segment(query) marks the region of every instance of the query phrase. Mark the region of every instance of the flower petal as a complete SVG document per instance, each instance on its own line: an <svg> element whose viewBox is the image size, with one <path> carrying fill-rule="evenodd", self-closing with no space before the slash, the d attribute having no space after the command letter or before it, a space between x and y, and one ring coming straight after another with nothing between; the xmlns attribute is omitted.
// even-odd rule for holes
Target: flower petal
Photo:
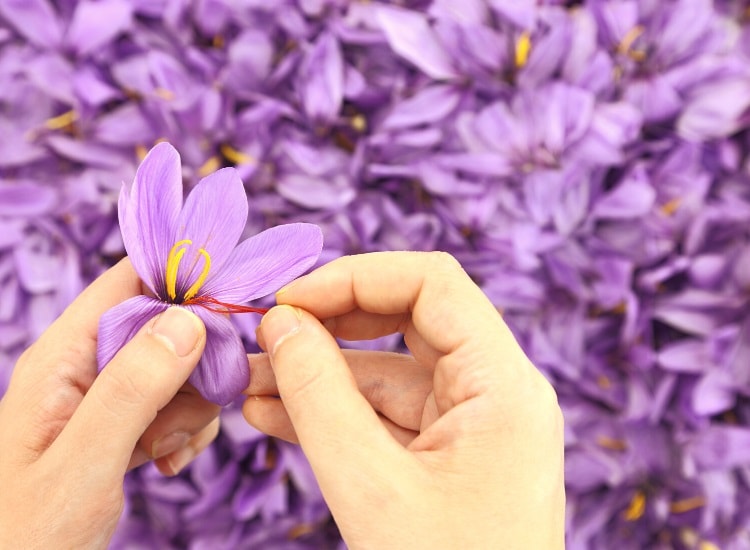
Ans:
<svg viewBox="0 0 750 550"><path fill-rule="evenodd" d="M235 304L249 301L274 292L303 273L314 264L321 252L323 243L322 231L314 224L296 223L273 227L242 242L220 272L208 280L204 287L203 293L212 296L221 301Z"/></svg>
<svg viewBox="0 0 750 550"><path fill-rule="evenodd" d="M147 296L136 296L121 303L104 313L100 319L98 332L97 353L98 370L101 371L112 359L116 354L136 333L142 326L157 314L163 312L170 306L166 303Z"/></svg>
<svg viewBox="0 0 750 550"><path fill-rule="evenodd" d="M435 79L450 79L458 76L452 65L450 56L429 24L426 15L414 11L392 6L378 6L376 13L377 21L381 27L391 48L399 55L412 63L429 76Z"/></svg>
<svg viewBox="0 0 750 550"><path fill-rule="evenodd" d="M175 231L182 202L182 182L180 158L178 153L169 143L160 143L151 149L139 167L132 185L123 187L118 205L120 226L125 247L136 271L142 280L154 293L163 297L168 254L175 241Z"/></svg>
<svg viewBox="0 0 750 550"><path fill-rule="evenodd" d="M177 292L183 292L197 280L204 266L204 262L198 251L203 248L210 257L211 273L218 273L236 245L246 224L248 211L247 199L242 182L237 171L232 168L224 168L202 179L189 195L179 219L177 241L187 239L193 242L181 264L177 276Z"/></svg>
<svg viewBox="0 0 750 550"><path fill-rule="evenodd" d="M219 405L227 405L249 386L250 372L247 357L238 332L229 319L223 315L212 312L197 306L187 306L201 318L206 328L206 343L203 355L197 367L188 379L204 398Z"/></svg>

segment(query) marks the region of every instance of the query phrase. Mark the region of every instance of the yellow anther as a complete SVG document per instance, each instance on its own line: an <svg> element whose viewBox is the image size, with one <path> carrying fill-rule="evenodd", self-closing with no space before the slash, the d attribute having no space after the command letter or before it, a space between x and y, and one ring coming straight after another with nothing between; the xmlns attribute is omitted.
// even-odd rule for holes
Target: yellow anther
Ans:
<svg viewBox="0 0 750 550"><path fill-rule="evenodd" d="M180 247L192 245L192 240L181 240L174 244L169 253L167 260L166 273L166 277L165 281L168 295L172 300L176 299L176 287L177 275L179 264L187 249Z"/></svg>
<svg viewBox="0 0 750 550"><path fill-rule="evenodd" d="M645 32L645 28L641 25L636 25L627 32L624 36L620 42L617 47L617 52L624 55L629 53L633 45L638 38ZM640 52L641 54L644 52Z"/></svg>
<svg viewBox="0 0 750 550"><path fill-rule="evenodd" d="M367 119L361 114L357 114L351 117L350 122L351 126L355 131L360 132L364 132L367 128Z"/></svg>
<svg viewBox="0 0 750 550"><path fill-rule="evenodd" d="M166 274L165 280L167 293L170 299L175 300L177 296L176 282L179 265L186 252L188 246L192 245L192 241L188 239L181 240L174 244L170 251L167 259ZM197 252L204 257L204 266L200 274L194 284L190 286L183 296L183 300L189 300L196 296L201 287L205 282L210 270L211 263L210 256L205 249L201 248Z"/></svg>
<svg viewBox="0 0 750 550"><path fill-rule="evenodd" d="M201 248L197 251L204 257L204 265L201 273L196 281L186 292L184 296L184 300L189 300L196 296L201 287L205 282L210 270L211 262L210 257L206 250Z"/></svg>
<svg viewBox="0 0 750 550"><path fill-rule="evenodd" d="M44 124L46 128L53 130L57 130L65 128L69 126L78 119L78 113L74 110L70 110L60 115L47 119Z"/></svg>
<svg viewBox="0 0 750 550"><path fill-rule="evenodd" d="M674 514L679 514L691 511L703 507L706 503L705 497L700 496L696 496L675 501L670 504L670 512Z"/></svg>
<svg viewBox="0 0 750 550"><path fill-rule="evenodd" d="M644 492L638 489L635 493L628 507L624 512L623 516L626 521L635 521L642 517L645 511L646 499Z"/></svg>
<svg viewBox="0 0 750 550"><path fill-rule="evenodd" d="M532 45L531 34L529 31L524 31L519 37L516 43L515 50L515 64L517 68L522 68L528 61Z"/></svg>
<svg viewBox="0 0 750 550"><path fill-rule="evenodd" d="M198 174L200 177L204 177L216 171L220 168L221 164L220 159L215 155L213 155L204 162L198 169Z"/></svg>
<svg viewBox="0 0 750 550"><path fill-rule="evenodd" d="M676 212L680 206L681 202L681 198L674 198L669 201L660 207L660 211L665 215L670 216Z"/></svg>
<svg viewBox="0 0 750 550"><path fill-rule="evenodd" d="M143 160L146 156L148 152L148 150L145 146L141 144L137 144L135 147L135 153L137 158L139 162Z"/></svg>
<svg viewBox="0 0 750 550"><path fill-rule="evenodd" d="M596 443L603 448L614 451L619 452L623 452L627 450L628 446L626 441L622 439L617 439L602 435L596 439Z"/></svg>
<svg viewBox="0 0 750 550"><path fill-rule="evenodd" d="M255 160L252 156L248 154L238 150L227 144L221 144L220 149L221 153L226 159L234 164L242 164L255 162Z"/></svg>
<svg viewBox="0 0 750 550"><path fill-rule="evenodd" d="M165 88L159 87L154 90L154 94L158 97L166 101L172 101L175 97L175 93L170 90Z"/></svg>

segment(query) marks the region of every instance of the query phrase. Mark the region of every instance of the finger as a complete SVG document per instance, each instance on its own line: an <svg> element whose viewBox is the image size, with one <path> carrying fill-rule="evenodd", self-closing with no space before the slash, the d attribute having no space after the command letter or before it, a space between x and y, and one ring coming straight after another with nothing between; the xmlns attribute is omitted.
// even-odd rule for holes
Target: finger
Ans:
<svg viewBox="0 0 750 550"><path fill-rule="evenodd" d="M217 417L188 441L185 446L164 457L160 458L155 461L155 465L163 475L170 476L176 475L181 471L215 440L219 432L220 426L220 419Z"/></svg>
<svg viewBox="0 0 750 550"><path fill-rule="evenodd" d="M444 253L382 252L340 258L295 281L277 293L276 297L279 304L291 304L306 310L321 319L336 317L360 309L366 312L387 315L392 324L391 331L397 331L403 320L402 315L410 312L412 321L429 344L442 353L449 353L470 337L486 335L494 340L498 338L499 315L478 287L474 284L455 259ZM470 311L464 306L468 303L478 304Z"/></svg>
<svg viewBox="0 0 750 550"><path fill-rule="evenodd" d="M243 405L242 411L245 418L249 424L265 434L299 445L299 440L283 403L279 398L264 396L249 396ZM384 416L379 415L381 423L400 444L405 447L411 443L418 435L417 431L400 426Z"/></svg>
<svg viewBox="0 0 750 550"><path fill-rule="evenodd" d="M399 426L409 430L419 430L422 410L427 397L432 389L432 370L421 365L411 356L397 353L354 350L342 350L343 355L355 379L358 389L377 412ZM278 389L269 358L267 354L255 354L249 356L251 371L251 382L249 387L244 393L250 396L278 396Z"/></svg>
<svg viewBox="0 0 750 550"><path fill-rule="evenodd" d="M165 456L186 446L188 441L214 421L219 415L221 407L205 400L191 384L185 384L174 398L158 413L156 418L146 430L137 444L129 465L129 470L151 460Z"/></svg>
<svg viewBox="0 0 750 550"><path fill-rule="evenodd" d="M31 427L22 433L8 434L9 439L3 439L22 461L32 461L53 442L65 425L96 377L95 351L99 317L109 308L126 299L141 293L141 284L129 261L125 259L102 275L87 288L21 357L15 366L10 384L3 401L16 424Z"/></svg>
<svg viewBox="0 0 750 550"><path fill-rule="evenodd" d="M179 307L171 307L145 325L129 343L125 345L99 375L68 423L49 451L76 457L77 463L84 464L95 461L109 467L102 470L109 475L120 476L126 469L136 443L156 417L157 413L169 403L185 382L201 356L205 342L205 329L199 318L187 310Z"/></svg>
<svg viewBox="0 0 750 550"><path fill-rule="evenodd" d="M353 376L335 341L315 317L298 309L287 306L273 307L262 319L260 327L270 353L270 359L281 398L303 449L332 508L352 504L348 487L362 476L362 469L374 472L390 472L402 466L404 450L390 435L381 423L376 413L359 391ZM370 460L372 452L378 452L378 461Z"/></svg>
<svg viewBox="0 0 750 550"><path fill-rule="evenodd" d="M519 380L527 376L530 364L495 308L452 257L444 253L383 252L340 258L299 279L277 293L277 302L298 306L323 319L344 316L358 310L373 314L385 315L395 322L392 331L403 330L397 315L411 312L410 322L415 331L405 330L405 341L419 361L440 368L435 377L436 402L441 413L491 387L503 395L512 394Z"/></svg>

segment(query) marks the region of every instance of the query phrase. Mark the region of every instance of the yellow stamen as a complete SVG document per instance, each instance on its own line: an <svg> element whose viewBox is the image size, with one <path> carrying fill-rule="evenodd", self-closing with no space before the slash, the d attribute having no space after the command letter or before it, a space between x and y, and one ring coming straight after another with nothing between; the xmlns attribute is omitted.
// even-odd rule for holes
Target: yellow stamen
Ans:
<svg viewBox="0 0 750 550"><path fill-rule="evenodd" d="M167 289L167 294L172 300L176 299L176 287L177 275L179 264L187 249L180 247L192 245L192 240L181 240L174 244L170 251L167 259L166 274L165 280Z"/></svg>
<svg viewBox="0 0 750 550"><path fill-rule="evenodd" d="M645 511L646 499L645 495L642 490L635 491L635 493L627 509L624 513L623 516L626 521L635 521L642 517Z"/></svg>
<svg viewBox="0 0 750 550"><path fill-rule="evenodd" d="M530 31L524 31L519 37L516 43L515 52L515 64L517 68L522 68L528 61L532 44Z"/></svg>
<svg viewBox="0 0 750 550"><path fill-rule="evenodd" d="M175 98L175 94L171 90L164 88L159 87L154 90L154 94L158 97L167 101L171 101Z"/></svg>
<svg viewBox="0 0 750 550"><path fill-rule="evenodd" d="M219 147L222 154L226 159L235 164L242 164L255 162L255 160L252 156L248 154L238 150L227 144L223 144Z"/></svg>
<svg viewBox="0 0 750 550"><path fill-rule="evenodd" d="M145 146L141 144L137 144L135 147L135 153L137 158L139 162L143 160L146 156L148 152L148 150Z"/></svg>
<svg viewBox="0 0 750 550"><path fill-rule="evenodd" d="M45 127L51 130L57 130L65 128L69 126L78 119L78 113L74 110L70 110L55 117L48 119L44 122Z"/></svg>
<svg viewBox="0 0 750 550"><path fill-rule="evenodd" d="M645 31L645 28L641 25L636 25L627 32L620 42L617 47L617 52L624 55L628 54L628 53L635 42Z"/></svg>
<svg viewBox="0 0 750 550"><path fill-rule="evenodd" d="M665 203L665 204L660 207L660 210L664 215L669 216L675 213L679 207L681 202L680 198L675 198Z"/></svg>
<svg viewBox="0 0 750 550"><path fill-rule="evenodd" d="M596 440L597 444L602 447L606 449L618 452L625 452L628 448L627 442L625 440L613 438L606 436L599 436Z"/></svg>
<svg viewBox="0 0 750 550"><path fill-rule="evenodd" d="M367 128L367 121L365 117L361 114L355 114L350 120L351 127L358 132L364 132Z"/></svg>
<svg viewBox="0 0 750 550"><path fill-rule="evenodd" d="M184 300L189 300L196 296L201 287L204 283L209 273L211 264L210 256L205 249L201 248L197 251L204 257L204 265L201 273L196 281L186 292L184 296Z"/></svg>
<svg viewBox="0 0 750 550"><path fill-rule="evenodd" d="M221 35L215 35L212 40L212 43L213 47L219 49L224 47L225 43L224 37Z"/></svg>
<svg viewBox="0 0 750 550"><path fill-rule="evenodd" d="M198 174L200 177L204 177L218 170L221 166L220 159L215 155L207 159L204 163L198 170Z"/></svg>
<svg viewBox="0 0 750 550"><path fill-rule="evenodd" d="M606 390L611 389L612 385L610 378L603 374L600 374L597 378L596 382L599 387Z"/></svg>
<svg viewBox="0 0 750 550"><path fill-rule="evenodd" d="M682 499L671 503L670 508L670 512L674 514L679 514L691 511L704 506L706 502L704 497L700 496L693 497Z"/></svg>

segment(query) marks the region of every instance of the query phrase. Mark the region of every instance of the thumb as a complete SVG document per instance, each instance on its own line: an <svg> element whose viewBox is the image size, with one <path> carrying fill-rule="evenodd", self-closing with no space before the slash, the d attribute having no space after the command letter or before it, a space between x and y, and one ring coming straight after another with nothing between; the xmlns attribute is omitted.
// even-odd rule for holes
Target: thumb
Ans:
<svg viewBox="0 0 750 550"><path fill-rule="evenodd" d="M369 468L382 468L384 474L392 472L393 461L403 450L380 422L376 413L361 393L342 353L335 340L316 318L303 310L286 305L274 307L264 315L260 325L261 336L265 343L276 380L279 394L322 490L332 508L352 486L361 486L361 481L353 485Z"/></svg>
<svg viewBox="0 0 750 550"><path fill-rule="evenodd" d="M145 324L100 373L50 450L55 448L66 455L74 455L82 464L108 462L118 475L125 472L136 443L156 416L157 412L169 403L183 385L201 357L205 343L205 329L200 319L185 308L171 307Z"/></svg>

